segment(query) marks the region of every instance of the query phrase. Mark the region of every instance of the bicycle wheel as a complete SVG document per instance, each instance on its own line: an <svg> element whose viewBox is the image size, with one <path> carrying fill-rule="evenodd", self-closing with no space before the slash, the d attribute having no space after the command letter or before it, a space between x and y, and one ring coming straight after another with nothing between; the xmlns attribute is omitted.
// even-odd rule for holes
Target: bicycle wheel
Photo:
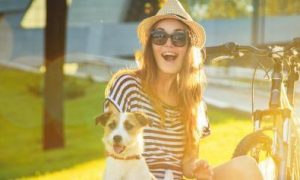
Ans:
<svg viewBox="0 0 300 180"><path fill-rule="evenodd" d="M262 173L264 177L264 179L273 180L271 179L276 179L276 168L275 163L271 155L272 147L272 139L263 133L261 132L253 132L242 139L237 146L233 154L233 158L236 157L244 155L249 155L254 158L257 162Z"/></svg>
<svg viewBox="0 0 300 180"><path fill-rule="evenodd" d="M289 139L288 163L287 167L287 171L288 179L293 180L299 180L300 178L300 138L299 134L297 134L296 128L294 125L293 128L291 130L291 136Z"/></svg>
<svg viewBox="0 0 300 180"><path fill-rule="evenodd" d="M287 168L287 175L289 180L299 180L300 178L300 156L299 147L293 147L290 162Z"/></svg>

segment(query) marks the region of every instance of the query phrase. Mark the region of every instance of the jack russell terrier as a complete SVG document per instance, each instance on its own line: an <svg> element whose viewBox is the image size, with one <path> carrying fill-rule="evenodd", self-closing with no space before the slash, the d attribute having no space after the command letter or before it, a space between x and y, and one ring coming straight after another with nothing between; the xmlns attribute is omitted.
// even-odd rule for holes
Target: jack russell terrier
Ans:
<svg viewBox="0 0 300 180"><path fill-rule="evenodd" d="M150 172L145 160L142 156L144 143L143 140L143 128L148 125L151 125L151 121L146 118L144 114L137 112L126 112L124 113L106 112L96 118L96 124L101 124L104 128L104 134L103 141L107 152L106 167L104 174L104 180L151 180L156 179ZM164 180L173 180L173 175L171 171L166 171Z"/></svg>

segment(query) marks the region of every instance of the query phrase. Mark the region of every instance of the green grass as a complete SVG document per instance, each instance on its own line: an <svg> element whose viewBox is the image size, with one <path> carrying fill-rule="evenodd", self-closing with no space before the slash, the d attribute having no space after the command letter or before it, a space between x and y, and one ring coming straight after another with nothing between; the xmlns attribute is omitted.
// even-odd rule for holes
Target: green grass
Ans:
<svg viewBox="0 0 300 180"><path fill-rule="evenodd" d="M104 153L101 141L102 129L94 125L94 117L102 111L103 93L105 87L105 83L94 83L88 80L78 80L86 90L84 96L74 99L69 99L65 100L64 106L65 148L43 152L42 145L43 99L29 92L28 87L35 83L40 84L43 76L4 68L0 66L0 169L0 179L10 179L26 177L28 179L99 179L104 167ZM200 148L200 157L207 160L213 165L217 165L230 159L235 146L242 137L251 131L251 123L247 115L231 109L224 110L209 106L209 116L211 123L212 134L202 140Z"/></svg>
<svg viewBox="0 0 300 180"><path fill-rule="evenodd" d="M0 154L0 179L20 177L52 171L54 171L94 159L103 157L103 149L101 145L102 128L95 126L94 117L102 111L103 91L105 87L105 83L92 83L88 81L81 80L85 85L85 95L79 98L71 100L66 100L64 104L64 114L65 136L66 141L64 149L53 150L44 152L42 148L42 136L43 110L43 102L42 98L30 93L27 88L34 83L40 84L42 78L40 75L13 70L0 67Z"/></svg>
<svg viewBox="0 0 300 180"><path fill-rule="evenodd" d="M215 107L209 106L208 109L208 114L211 124L211 135L207 137L202 139L200 143L200 158L208 160L210 164L214 166L218 165L227 161L231 158L235 147L242 138L252 130L252 124L250 120L250 114L240 112L236 110L230 109L220 109Z"/></svg>

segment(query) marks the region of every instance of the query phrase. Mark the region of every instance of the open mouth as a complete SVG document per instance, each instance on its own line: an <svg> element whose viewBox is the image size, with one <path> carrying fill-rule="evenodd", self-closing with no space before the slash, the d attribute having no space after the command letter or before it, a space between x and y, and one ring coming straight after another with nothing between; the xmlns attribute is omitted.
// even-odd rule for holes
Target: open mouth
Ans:
<svg viewBox="0 0 300 180"><path fill-rule="evenodd" d="M166 53L162 53L162 56L164 59L165 60L168 62L176 61L174 60L177 58L177 54L170 52L164 52Z"/></svg>
<svg viewBox="0 0 300 180"><path fill-rule="evenodd" d="M113 146L114 152L117 154L119 154L122 153L125 149L127 147L121 144L114 144Z"/></svg>

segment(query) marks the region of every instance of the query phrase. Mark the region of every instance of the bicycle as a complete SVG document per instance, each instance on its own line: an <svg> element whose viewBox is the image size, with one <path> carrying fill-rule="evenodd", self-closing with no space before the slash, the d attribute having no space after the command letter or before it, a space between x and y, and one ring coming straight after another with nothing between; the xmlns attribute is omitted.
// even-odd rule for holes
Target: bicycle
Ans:
<svg viewBox="0 0 300 180"><path fill-rule="evenodd" d="M231 58L236 57L240 57L242 52L245 55L250 55L259 56L272 59L273 63L272 70L272 79L270 93L269 107L266 109L262 109L254 111L253 105L254 103L254 80L257 67L255 68L252 80L252 112L253 132L244 137L238 144L233 153L233 158L242 155L250 155L258 162L261 168L270 172L264 174L265 179L294 180L300 180L300 119L295 118L294 109L294 104L295 82L299 80L300 64L297 60L299 60L300 48L300 38L295 38L292 42L285 46L284 46L282 50L266 49L262 49L252 46L242 46L231 42L217 47L223 56L219 56L213 59L216 60L220 60L227 59L229 55ZM258 60L258 64L265 69L263 65ZM289 73L286 78L285 73Z"/></svg>

